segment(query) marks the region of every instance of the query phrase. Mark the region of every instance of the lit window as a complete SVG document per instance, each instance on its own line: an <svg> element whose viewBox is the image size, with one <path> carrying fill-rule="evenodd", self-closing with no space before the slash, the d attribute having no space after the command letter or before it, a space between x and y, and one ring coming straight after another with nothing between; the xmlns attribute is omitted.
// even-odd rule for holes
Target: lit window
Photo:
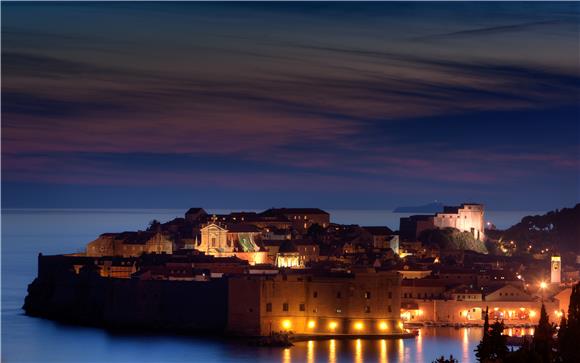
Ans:
<svg viewBox="0 0 580 363"><path fill-rule="evenodd" d="M370 299L371 295L371 294L368 290L364 295L365 299Z"/></svg>

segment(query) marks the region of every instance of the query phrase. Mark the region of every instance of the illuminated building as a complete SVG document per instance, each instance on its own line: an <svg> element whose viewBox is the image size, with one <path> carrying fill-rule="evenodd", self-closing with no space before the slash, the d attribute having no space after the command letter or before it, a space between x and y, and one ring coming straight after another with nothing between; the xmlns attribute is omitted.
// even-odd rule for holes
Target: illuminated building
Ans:
<svg viewBox="0 0 580 363"><path fill-rule="evenodd" d="M400 235L403 240L416 240L422 231L437 228L441 229L449 227L471 233L475 239L483 241L485 237L484 232L485 228L484 221L484 207L482 204L466 203L456 207L444 207L444 211L433 215L416 215L400 219Z"/></svg>
<svg viewBox="0 0 580 363"><path fill-rule="evenodd" d="M327 335L338 334L377 335L401 333L399 313L400 300L399 277L395 271L364 270L349 273L315 272L297 271L292 273L269 276L238 276L230 278L229 298L231 302L228 321L231 333L245 335L266 335L290 326L294 334L322 334Z"/></svg>
<svg viewBox="0 0 580 363"><path fill-rule="evenodd" d="M561 282L561 258L559 255L555 255L551 257L551 283L554 284L560 284Z"/></svg>
<svg viewBox="0 0 580 363"><path fill-rule="evenodd" d="M137 257L144 253L153 253L159 254L163 253L170 254L173 252L173 244L168 235L160 232L141 231L135 232L109 233L101 234L98 238L87 245L86 251L86 255L91 257L110 256L133 257Z"/></svg>

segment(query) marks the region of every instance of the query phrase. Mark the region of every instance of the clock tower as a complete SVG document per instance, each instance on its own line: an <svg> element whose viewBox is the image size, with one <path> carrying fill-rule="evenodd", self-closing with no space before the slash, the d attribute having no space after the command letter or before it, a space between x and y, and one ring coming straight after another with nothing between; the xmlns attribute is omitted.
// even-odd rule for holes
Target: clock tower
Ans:
<svg viewBox="0 0 580 363"><path fill-rule="evenodd" d="M560 284L561 280L561 258L559 255L555 255L551 257L551 283L555 283Z"/></svg>

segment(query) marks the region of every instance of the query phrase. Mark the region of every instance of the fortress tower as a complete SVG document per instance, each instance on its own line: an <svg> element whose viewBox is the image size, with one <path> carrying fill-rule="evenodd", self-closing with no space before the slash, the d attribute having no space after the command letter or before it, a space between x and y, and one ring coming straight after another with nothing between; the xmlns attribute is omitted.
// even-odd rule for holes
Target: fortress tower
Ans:
<svg viewBox="0 0 580 363"><path fill-rule="evenodd" d="M559 255L555 255L551 257L551 283L554 284L560 284L561 280L561 258Z"/></svg>

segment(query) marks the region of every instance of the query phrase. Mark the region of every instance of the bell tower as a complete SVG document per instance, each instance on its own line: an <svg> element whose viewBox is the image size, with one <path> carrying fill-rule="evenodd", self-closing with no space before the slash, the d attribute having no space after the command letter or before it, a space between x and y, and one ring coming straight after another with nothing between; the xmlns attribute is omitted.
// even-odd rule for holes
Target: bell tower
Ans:
<svg viewBox="0 0 580 363"><path fill-rule="evenodd" d="M553 255L551 258L551 283L554 284L560 284L561 282L561 257L558 255Z"/></svg>

